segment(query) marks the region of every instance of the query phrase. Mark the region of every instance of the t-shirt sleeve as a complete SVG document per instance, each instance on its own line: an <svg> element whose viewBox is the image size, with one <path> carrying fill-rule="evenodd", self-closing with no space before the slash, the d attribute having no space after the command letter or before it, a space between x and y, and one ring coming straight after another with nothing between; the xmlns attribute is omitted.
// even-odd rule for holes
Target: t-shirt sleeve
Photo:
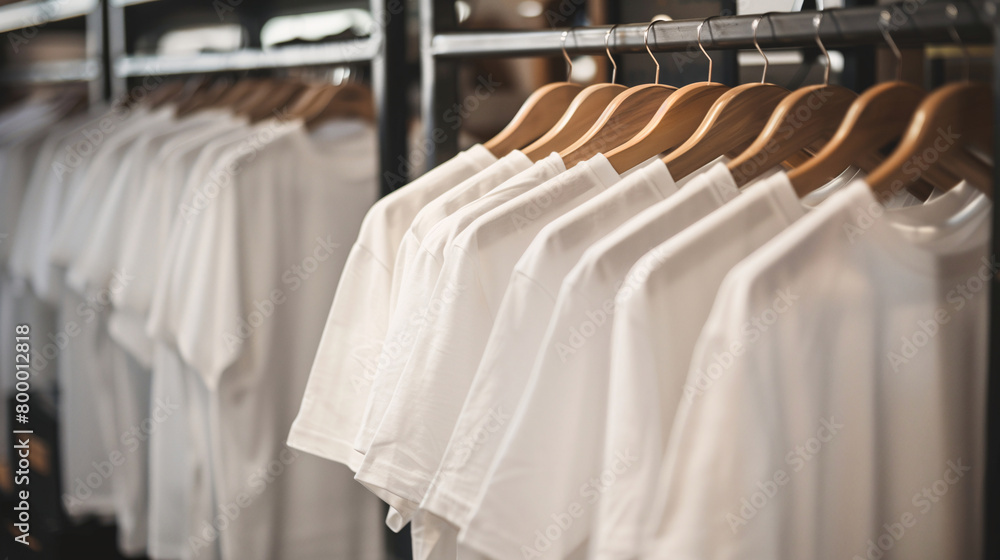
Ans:
<svg viewBox="0 0 1000 560"><path fill-rule="evenodd" d="M391 288L392 276L390 270L365 246L356 243L352 248L343 271L312 368L298 415L292 427L288 442L291 446L346 465L356 472L363 455L354 450L353 444L369 394L384 336L388 328L388 300L385 296Z"/></svg>
<svg viewBox="0 0 1000 560"><path fill-rule="evenodd" d="M244 316L241 304L243 297L240 275L240 240L237 191L252 174L242 173L226 188L219 190L218 195L193 217L183 218L193 220L192 227L186 228L177 254L185 254L185 259L177 259L170 275L171 311L173 330L179 352L186 363L201 375L209 388L214 389L225 369L237 359L254 328Z"/></svg>
<svg viewBox="0 0 1000 560"><path fill-rule="evenodd" d="M475 259L454 246L428 304L428 315L425 327L419 331L395 392L358 475L359 480L379 485L416 503L421 501L440 462L476 370L490 328L489 311L479 280Z"/></svg>
<svg viewBox="0 0 1000 560"><path fill-rule="evenodd" d="M484 350L481 360L443 458L422 507L447 519L459 527L465 527L478 497L480 488L510 424L510 420L523 394L556 300L532 278L516 270L512 275Z"/></svg>

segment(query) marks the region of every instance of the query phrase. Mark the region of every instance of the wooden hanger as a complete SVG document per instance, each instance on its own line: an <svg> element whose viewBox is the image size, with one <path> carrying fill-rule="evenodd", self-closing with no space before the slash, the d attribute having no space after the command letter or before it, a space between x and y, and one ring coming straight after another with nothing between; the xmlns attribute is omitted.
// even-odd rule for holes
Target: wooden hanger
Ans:
<svg viewBox="0 0 1000 560"><path fill-rule="evenodd" d="M606 154L609 162L619 173L623 173L653 156L679 146L694 133L715 102L724 93L730 89L725 85L711 82L712 62L701 42L702 23L698 28L698 46L709 61L709 72L707 81L690 84L679 89L667 98L644 128L631 139ZM659 84L660 65L649 48L647 37L650 29L657 21L652 21L645 31L644 40L647 51L656 63L656 77L655 82ZM753 24L755 45L756 43L756 30L760 17Z"/></svg>
<svg viewBox="0 0 1000 560"><path fill-rule="evenodd" d="M371 122L375 122L375 112L371 89L361 84L353 83L347 83L339 85L325 84L307 89L289 109L289 113L294 118L301 118L305 121L307 128L314 129L324 123L337 118L358 118Z"/></svg>
<svg viewBox="0 0 1000 560"><path fill-rule="evenodd" d="M676 88L655 83L632 87L618 94L584 136L560 152L567 167L571 167L601 152L617 147L640 132L651 119L666 98L676 91ZM616 26L613 26L605 36L606 51L613 64L613 82L617 71L617 67L610 52L608 41Z"/></svg>
<svg viewBox="0 0 1000 560"><path fill-rule="evenodd" d="M742 186L763 174L803 148L813 147L828 140L837 131L848 109L858 96L844 87L829 85L830 64L828 55L819 33L823 14L822 10L814 18L817 44L827 60L823 85L802 87L792 92L778 104L761 133L751 145L727 165L737 185Z"/></svg>
<svg viewBox="0 0 1000 560"><path fill-rule="evenodd" d="M175 111L175 116L179 117L183 117L200 110L210 107L224 95L230 86L223 82L217 81L213 83L206 82L201 88L184 101L179 103Z"/></svg>
<svg viewBox="0 0 1000 560"><path fill-rule="evenodd" d="M181 91L174 96L171 101L175 106L175 114L176 108L187 103L193 98L197 98L211 85L211 81L208 75L199 75L188 78L185 82Z"/></svg>
<svg viewBox="0 0 1000 560"><path fill-rule="evenodd" d="M861 94L850 106L843 121L831 139L815 157L788 173L788 177L800 198L828 183L850 166L854 166L871 171L880 164L882 159L878 151L889 142L902 136L910 120L926 93L923 88L901 81L902 55L889 33L887 23L891 17L888 11L881 11L882 33L896 58L897 70L896 80L874 86Z"/></svg>
<svg viewBox="0 0 1000 560"><path fill-rule="evenodd" d="M585 88L574 98L569 107L555 125L541 137L521 151L533 161L538 161L553 152L559 151L569 146L585 134L619 93L626 90L624 85L609 83L592 85ZM572 62L565 48L565 41L569 30L562 33L563 53L568 66L567 75L572 75Z"/></svg>
<svg viewBox="0 0 1000 560"><path fill-rule="evenodd" d="M307 86L295 80L282 80L274 82L274 87L268 88L264 87L259 94L250 97L245 104L240 107L237 112L244 115L252 122L258 122L272 115L276 110L281 108Z"/></svg>
<svg viewBox="0 0 1000 560"><path fill-rule="evenodd" d="M979 83L963 82L943 86L928 95L918 107L900 143L890 156L868 176L867 181L876 192L896 191L921 176L920 167L939 167L967 180L992 198L992 168L970 153L969 149L977 149L987 154L992 153L993 140L989 125L992 121L992 98L989 86Z"/></svg>
<svg viewBox="0 0 1000 560"><path fill-rule="evenodd" d="M671 153L662 158L676 181L683 178L721 156L740 150L751 142L765 125L771 112L789 92L785 88L772 84L751 83L734 87L719 97L693 135Z"/></svg>
<svg viewBox="0 0 1000 560"><path fill-rule="evenodd" d="M782 99L789 94L788 90L777 85L766 83L767 59L765 55L765 69L761 82L737 86L723 93L715 102L691 137L662 159L676 180L683 178L711 162L719 156L741 151L752 142L765 125L770 114Z"/></svg>
<svg viewBox="0 0 1000 560"><path fill-rule="evenodd" d="M160 107L169 102L172 98L183 90L185 86L185 82L179 79L175 79L164 82L149 92L145 99L146 105L151 109L155 109Z"/></svg>
<svg viewBox="0 0 1000 560"><path fill-rule="evenodd" d="M911 117L926 93L921 88L905 82L893 81L872 87L859 96L849 107L843 120L828 143L811 159L800 166L788 172L788 177L799 196L803 196L826 184L852 165L861 167L861 157L871 155L891 141L900 137Z"/></svg>
<svg viewBox="0 0 1000 560"><path fill-rule="evenodd" d="M587 91L581 85L572 83L568 81L548 84L538 89L528 98L508 125L499 133L482 145L497 157L501 157L516 149L524 148L551 132L564 121L558 115L566 115L572 111L577 98L581 96ZM547 156L548 152L539 157L537 148L531 152L537 157L527 156L534 161ZM564 47L563 52L569 66L567 77L571 74L572 64ZM594 94L592 90L584 98L580 99L580 103L594 103L586 101ZM562 40L564 46L567 31L563 31Z"/></svg>
<svg viewBox="0 0 1000 560"><path fill-rule="evenodd" d="M583 89L582 85L566 82L557 82L543 86L531 94L511 121L503 130L483 145L495 155L501 157L534 141L546 132L558 121L559 115L563 114L574 98Z"/></svg>
<svg viewBox="0 0 1000 560"><path fill-rule="evenodd" d="M943 169L955 176L965 179L992 199L993 195L992 167L974 155L974 151L991 155L993 148L993 134L990 126L993 121L992 92L987 84L970 82L970 55L953 24L948 30L965 55L964 82L942 86L928 95L918 107L903 137L891 155L867 177L867 181L874 191L881 193L894 192L935 170ZM948 4L947 15L953 20L958 16L955 4Z"/></svg>
<svg viewBox="0 0 1000 560"><path fill-rule="evenodd" d="M251 78L241 78L230 84L219 100L208 106L213 107L231 109L236 110L242 101L249 97L252 92L256 91L262 82L262 80Z"/></svg>
<svg viewBox="0 0 1000 560"><path fill-rule="evenodd" d="M246 116L256 107L262 105L273 90L278 86L278 82L272 78L262 78L254 81L253 87L249 88L244 95L235 102L233 109L235 113Z"/></svg>

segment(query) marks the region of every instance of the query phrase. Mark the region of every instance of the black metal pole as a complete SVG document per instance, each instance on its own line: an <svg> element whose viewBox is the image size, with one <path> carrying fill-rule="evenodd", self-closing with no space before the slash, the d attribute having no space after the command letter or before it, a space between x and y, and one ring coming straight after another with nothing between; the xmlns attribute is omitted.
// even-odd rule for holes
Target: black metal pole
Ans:
<svg viewBox="0 0 1000 560"><path fill-rule="evenodd" d="M455 155L458 150L458 131L444 121L445 114L458 100L457 74L458 62L437 57L432 46L438 34L444 31L452 31L457 28L454 3L447 0L420 0L421 103L423 119L423 145L413 151L410 160L416 166L423 162L425 168L429 169Z"/></svg>
<svg viewBox="0 0 1000 560"><path fill-rule="evenodd" d="M374 100L377 114L379 139L379 164L381 192L383 196L407 183L406 169L408 126L406 43L406 4L404 0L371 0L371 8L375 26L374 33L379 42L377 53L373 58L371 64Z"/></svg>
<svg viewBox="0 0 1000 560"><path fill-rule="evenodd" d="M986 441L986 465L984 475L983 559L989 560L1000 557L1000 298L994 296L998 293L998 277L994 274L989 291L989 346L985 437ZM992 161L1000 163L1000 42L994 42L992 83L994 100L993 111L994 152ZM994 37L1000 36L1000 2L992 0L983 7L985 12L990 18ZM1000 234L1000 214L994 208L991 247L992 262L997 262ZM994 192L1000 183L1000 169L994 164L993 173Z"/></svg>

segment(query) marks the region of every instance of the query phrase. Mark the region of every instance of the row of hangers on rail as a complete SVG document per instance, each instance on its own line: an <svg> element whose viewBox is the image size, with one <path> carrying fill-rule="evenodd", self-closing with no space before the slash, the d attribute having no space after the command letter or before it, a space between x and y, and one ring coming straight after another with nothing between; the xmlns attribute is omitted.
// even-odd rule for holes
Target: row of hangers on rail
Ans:
<svg viewBox="0 0 1000 560"><path fill-rule="evenodd" d="M254 123L278 114L290 120L301 118L309 129L338 118L359 118L372 122L376 119L371 89L359 81L347 80L338 84L309 82L295 78L243 78L232 80L202 76L187 79L167 81L154 88L142 99L126 98L125 103L142 103L151 108L158 108L169 103L175 105L175 115L181 117L206 109L228 109Z"/></svg>
<svg viewBox="0 0 1000 560"><path fill-rule="evenodd" d="M752 23L754 45L765 61L761 82L730 87L712 81L712 60L702 44L701 31L711 17L697 25L697 43L709 63L708 80L677 88L659 83L660 66L649 46L648 36L659 20L649 23L644 34L645 48L656 64L655 82L627 88L615 82L617 67L608 44L616 25L605 33L605 50L613 69L611 82L584 87L567 81L548 84L532 93L510 123L484 146L500 157L518 148L535 162L556 151L569 167L602 152L617 171L622 173L651 158L665 153L662 159L675 179L682 179L721 156L729 156L728 169L741 187L779 165L788 170L789 178L799 196L805 196L853 166L867 172L867 181L876 192L897 192L904 187L926 199L931 189L948 190L964 179L992 197L992 163L985 160L992 151L992 98L989 86L969 80L969 53L952 23L948 32L965 54L965 73L962 82L947 84L929 93L901 79L902 56L888 29L890 12L881 11L879 26L897 61L897 79L880 83L859 94L829 82L830 63L819 32L825 13L819 10L814 17L815 41L826 60L823 83L790 90L766 81L769 60L757 42L757 27L769 14L759 15ZM921 174L907 173L910 163L930 150L934 151ZM951 144L943 151L933 146L943 130L949 131ZM573 66L564 45L569 30L562 33L563 51L570 73ZM946 10L952 21L958 16L958 9L950 3ZM895 141L895 147L886 154L882 152Z"/></svg>

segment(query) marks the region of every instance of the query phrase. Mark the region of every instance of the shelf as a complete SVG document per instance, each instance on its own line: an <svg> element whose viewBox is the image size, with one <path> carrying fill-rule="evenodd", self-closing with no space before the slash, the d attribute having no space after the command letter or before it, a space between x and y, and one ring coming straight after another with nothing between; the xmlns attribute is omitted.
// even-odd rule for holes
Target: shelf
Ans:
<svg viewBox="0 0 1000 560"><path fill-rule="evenodd" d="M159 0L109 0L110 6L115 7L125 7L139 4L150 3Z"/></svg>
<svg viewBox="0 0 1000 560"><path fill-rule="evenodd" d="M79 59L58 61L42 62L35 63L28 67L6 67L0 77L0 82L7 84L36 84L78 82L85 82L98 79L101 75L100 64L98 60Z"/></svg>
<svg viewBox="0 0 1000 560"><path fill-rule="evenodd" d="M116 77L125 77L155 75L191 74L253 69L327 65L371 60L378 53L378 42L372 38L349 41L311 45L295 45L266 50L248 49L223 53L208 53L180 56L129 56L117 60L114 67Z"/></svg>
<svg viewBox="0 0 1000 560"><path fill-rule="evenodd" d="M0 7L0 33L44 25L47 23L87 15L99 7L99 0L48 0L40 2L24 1L11 4Z"/></svg>

